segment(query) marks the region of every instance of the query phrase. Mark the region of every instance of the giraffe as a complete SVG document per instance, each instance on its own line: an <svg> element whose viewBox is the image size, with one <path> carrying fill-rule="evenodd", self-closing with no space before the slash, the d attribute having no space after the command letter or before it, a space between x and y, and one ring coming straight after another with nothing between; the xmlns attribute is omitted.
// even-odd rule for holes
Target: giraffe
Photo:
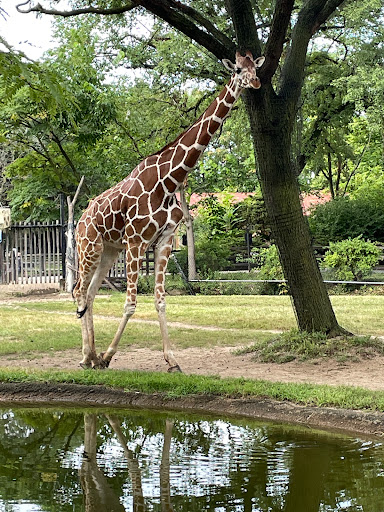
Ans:
<svg viewBox="0 0 384 512"><path fill-rule="evenodd" d="M222 60L224 65L232 74L228 83L198 120L172 142L156 153L146 158L123 180L91 201L81 217L76 228L76 238L79 266L79 277L73 292L74 298L77 302L77 315L81 320L83 358L79 365L84 368L107 368L114 355L128 320L135 313L137 298L137 284L141 263L147 249L154 246L155 258L155 307L157 311L163 345L163 353L169 372L182 371L172 351L166 321L165 274L172 247L175 232L183 216L175 194L204 151L213 135L217 131L231 111L244 88L259 89L261 84L255 70L263 65L264 57L254 59L251 52L247 51L244 57L237 51L235 64L227 59ZM126 250L127 289L123 315L114 338L105 353L96 354L93 318L93 304L96 293L104 278L122 249Z"/></svg>

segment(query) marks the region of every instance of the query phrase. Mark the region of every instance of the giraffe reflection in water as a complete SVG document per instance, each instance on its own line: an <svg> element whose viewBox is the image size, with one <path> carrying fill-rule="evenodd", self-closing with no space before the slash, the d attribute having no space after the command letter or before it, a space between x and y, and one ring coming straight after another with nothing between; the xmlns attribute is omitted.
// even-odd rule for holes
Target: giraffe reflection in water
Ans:
<svg viewBox="0 0 384 512"><path fill-rule="evenodd" d="M85 512L123 512L127 510L121 503L119 497L109 484L108 479L100 469L97 463L97 414L85 413L84 418L84 449L82 465L79 471L81 484L84 494ZM122 431L118 416L105 414L105 416L123 449L132 486L133 507L131 512L145 512L149 510L146 505L142 485L142 475L137 456L134 451L130 450L127 445L127 441ZM169 456L174 422L166 419L163 447L159 474L160 478L160 499L162 512L174 512L171 502L170 493L170 460Z"/></svg>

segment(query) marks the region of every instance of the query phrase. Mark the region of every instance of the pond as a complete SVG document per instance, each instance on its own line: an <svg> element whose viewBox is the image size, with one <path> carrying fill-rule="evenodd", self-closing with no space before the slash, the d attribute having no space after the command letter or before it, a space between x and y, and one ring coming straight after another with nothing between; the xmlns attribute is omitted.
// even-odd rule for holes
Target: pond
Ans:
<svg viewBox="0 0 384 512"><path fill-rule="evenodd" d="M340 510L378 512L384 510L384 446L378 439L365 439L279 424L158 412L134 410L58 409L22 408L0 409L0 512L75 511L99 512L148 511L174 512L227 511L263 511L307 512Z"/></svg>

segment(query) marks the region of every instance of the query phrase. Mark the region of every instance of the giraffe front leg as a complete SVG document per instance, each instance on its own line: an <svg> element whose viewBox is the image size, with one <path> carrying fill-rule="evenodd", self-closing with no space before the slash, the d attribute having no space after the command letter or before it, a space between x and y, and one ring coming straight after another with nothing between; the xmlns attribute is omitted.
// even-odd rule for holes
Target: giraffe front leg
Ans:
<svg viewBox="0 0 384 512"><path fill-rule="evenodd" d="M93 300L88 305L86 310L84 314L81 318L82 336L83 341L82 350L83 359L80 362L80 366L84 369L89 369L93 367L98 364L98 358L96 354L95 341L93 318Z"/></svg>
<svg viewBox="0 0 384 512"><path fill-rule="evenodd" d="M168 262L172 249L174 234L173 232L170 236L159 241L159 243L155 250L155 306L158 316L163 345L163 350L164 358L168 365L168 372L182 372L182 371L173 353L167 325L166 316L165 285L165 274Z"/></svg>

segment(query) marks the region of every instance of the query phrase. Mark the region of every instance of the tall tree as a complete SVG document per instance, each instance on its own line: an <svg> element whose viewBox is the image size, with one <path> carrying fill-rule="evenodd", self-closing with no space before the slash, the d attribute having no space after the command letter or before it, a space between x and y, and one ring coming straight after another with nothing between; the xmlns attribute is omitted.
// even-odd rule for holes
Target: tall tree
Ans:
<svg viewBox="0 0 384 512"><path fill-rule="evenodd" d="M265 54L266 62L260 73L263 86L259 91L246 91L244 95L258 166L259 177L273 234L278 246L285 275L289 283L299 327L308 331L319 330L335 336L343 331L337 322L311 246L311 239L307 222L302 213L299 196L300 192L296 174L291 161L291 139L304 77L307 52L309 43L324 27L325 22L338 14L344 0L302 0L295 7L294 0L279 0L268 6L263 1L233 0L183 3L175 0L128 0L116 2L102 2L98 5L81 3L78 8L66 11L48 9L40 5L31 6L26 10L67 17L87 13L112 16L132 11L143 12L143 8L179 31L219 59L233 59L236 47L241 51L251 50L255 57ZM352 5L361 3L351 0ZM374 6L379 12L380 6Z"/></svg>

